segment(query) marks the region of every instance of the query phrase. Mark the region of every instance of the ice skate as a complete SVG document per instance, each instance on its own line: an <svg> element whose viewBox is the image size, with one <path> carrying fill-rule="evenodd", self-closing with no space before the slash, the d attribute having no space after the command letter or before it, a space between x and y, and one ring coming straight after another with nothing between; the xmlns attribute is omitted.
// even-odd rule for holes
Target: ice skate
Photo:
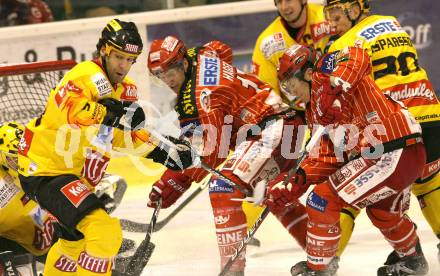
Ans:
<svg viewBox="0 0 440 276"><path fill-rule="evenodd" d="M427 261L423 253L419 241L416 246L416 250L417 254L413 256L399 257L397 253L394 251L389 255L385 263L385 266L380 267L377 272L377 276L395 276L418 275L426 275L429 269Z"/></svg>
<svg viewBox="0 0 440 276"><path fill-rule="evenodd" d="M309 268L306 261L302 261L292 266L291 271L291 275L294 276L298 275L305 276L331 276L335 275L330 266L329 265L329 269L316 271Z"/></svg>

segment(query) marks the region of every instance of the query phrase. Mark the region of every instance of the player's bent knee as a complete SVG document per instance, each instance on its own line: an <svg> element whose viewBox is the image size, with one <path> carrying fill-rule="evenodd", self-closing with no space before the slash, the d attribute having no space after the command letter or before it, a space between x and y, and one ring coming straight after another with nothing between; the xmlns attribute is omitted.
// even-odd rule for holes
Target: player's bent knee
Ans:
<svg viewBox="0 0 440 276"><path fill-rule="evenodd" d="M209 193L211 204L213 208L234 207L241 206L243 202L239 201L231 200L232 199L239 199L244 197L242 193L237 189L235 189L228 184L224 181L220 179L211 180L209 187Z"/></svg>
<svg viewBox="0 0 440 276"><path fill-rule="evenodd" d="M78 230L83 233L86 244L85 251L93 256L98 257L110 258L116 255L122 243L122 230L118 219L110 217L103 209L96 209L84 217L77 226Z"/></svg>
<svg viewBox="0 0 440 276"><path fill-rule="evenodd" d="M402 218L400 214L395 214L388 211L372 208L367 208L366 211L367 214L374 226L378 228L383 230L395 228L401 219Z"/></svg>

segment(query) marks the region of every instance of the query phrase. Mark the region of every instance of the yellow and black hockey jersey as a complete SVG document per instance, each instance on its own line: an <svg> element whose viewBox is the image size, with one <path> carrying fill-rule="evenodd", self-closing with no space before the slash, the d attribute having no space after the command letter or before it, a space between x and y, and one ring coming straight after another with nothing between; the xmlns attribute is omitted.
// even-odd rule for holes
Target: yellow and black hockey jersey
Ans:
<svg viewBox="0 0 440 276"><path fill-rule="evenodd" d="M418 55L416 49L409 36L400 25L396 18L391 16L372 15L365 18L338 39L330 46L329 51L333 51L340 50L347 46L353 46L360 47L366 50L369 54L372 67L372 76L376 83L386 95L387 94L396 100L402 101L408 108L419 123L426 124L435 124L440 123L440 106L434 90L431 83L428 78L427 74L418 62Z"/></svg>
<svg viewBox="0 0 440 276"><path fill-rule="evenodd" d="M24 193L20 186L18 178L9 173L11 170L6 171L3 167L0 167L0 236L16 242L32 254L37 256L45 254L49 249L52 244L54 230L49 217L45 211L41 209L37 203L29 199Z"/></svg>
<svg viewBox="0 0 440 276"><path fill-rule="evenodd" d="M133 132L125 132L116 128L100 125L106 113L105 107L97 102L101 99L109 97L120 100L137 101L137 89L133 81L126 77L123 82L113 86L110 82L99 61L86 61L80 63L70 70L50 93L44 114L28 123L19 145L19 173L25 176L36 175L44 175L73 174L81 177L93 186L97 184L103 175L108 164L112 150L120 151L143 156L149 153L153 147L149 142L149 134L144 130Z"/></svg>
<svg viewBox="0 0 440 276"><path fill-rule="evenodd" d="M320 52L323 52L329 40L331 33L331 29L329 23L324 19L323 6L309 3L306 7L307 11L307 23L299 32L296 38L291 37L282 18L279 16L260 34L256 42L252 57L253 69L253 73L257 75L261 80L268 83L279 93L277 74L277 68L279 63L279 59L287 48L298 43L312 46Z"/></svg>

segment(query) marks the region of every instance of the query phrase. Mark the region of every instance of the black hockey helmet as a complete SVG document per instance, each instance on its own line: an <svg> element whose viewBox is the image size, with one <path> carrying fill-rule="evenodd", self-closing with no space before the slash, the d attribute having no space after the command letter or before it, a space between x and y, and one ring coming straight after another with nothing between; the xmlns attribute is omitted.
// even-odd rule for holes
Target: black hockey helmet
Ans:
<svg viewBox="0 0 440 276"><path fill-rule="evenodd" d="M118 19L113 19L108 23L102 31L101 37L98 42L97 47L98 53L103 45L105 49L106 56L110 54L111 50L115 50L127 54L132 55L137 57L142 51L143 45L140 35L136 26L133 22L128 22L122 21Z"/></svg>

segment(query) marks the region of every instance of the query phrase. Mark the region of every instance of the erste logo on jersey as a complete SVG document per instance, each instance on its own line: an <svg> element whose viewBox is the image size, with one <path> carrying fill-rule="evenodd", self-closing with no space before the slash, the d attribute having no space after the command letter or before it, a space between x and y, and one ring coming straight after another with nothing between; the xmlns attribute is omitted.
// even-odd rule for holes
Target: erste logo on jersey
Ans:
<svg viewBox="0 0 440 276"><path fill-rule="evenodd" d="M201 56L200 60L199 75L199 85L204 86L214 86L219 85L220 81L220 61L219 59L215 57L211 57Z"/></svg>
<svg viewBox="0 0 440 276"><path fill-rule="evenodd" d="M60 189L61 191L72 204L76 207L78 207L92 192L88 186L80 180L75 180L71 182L70 182Z"/></svg>
<svg viewBox="0 0 440 276"><path fill-rule="evenodd" d="M283 35L281 32L272 35L263 39L261 43L260 49L263 54L265 58L269 60L271 56L278 52L284 51L286 48L286 44L284 40Z"/></svg>
<svg viewBox="0 0 440 276"><path fill-rule="evenodd" d="M379 21L372 25L370 25L366 27L359 31L357 35L364 38L365 40L370 41L383 34L400 33L405 32L401 27L399 23L395 20L389 19L384 19Z"/></svg>
<svg viewBox="0 0 440 276"><path fill-rule="evenodd" d="M92 76L91 79L95 86L97 91L100 98L105 96L111 93L113 89L112 90L112 86L106 77L100 72L98 72L98 73Z"/></svg>

